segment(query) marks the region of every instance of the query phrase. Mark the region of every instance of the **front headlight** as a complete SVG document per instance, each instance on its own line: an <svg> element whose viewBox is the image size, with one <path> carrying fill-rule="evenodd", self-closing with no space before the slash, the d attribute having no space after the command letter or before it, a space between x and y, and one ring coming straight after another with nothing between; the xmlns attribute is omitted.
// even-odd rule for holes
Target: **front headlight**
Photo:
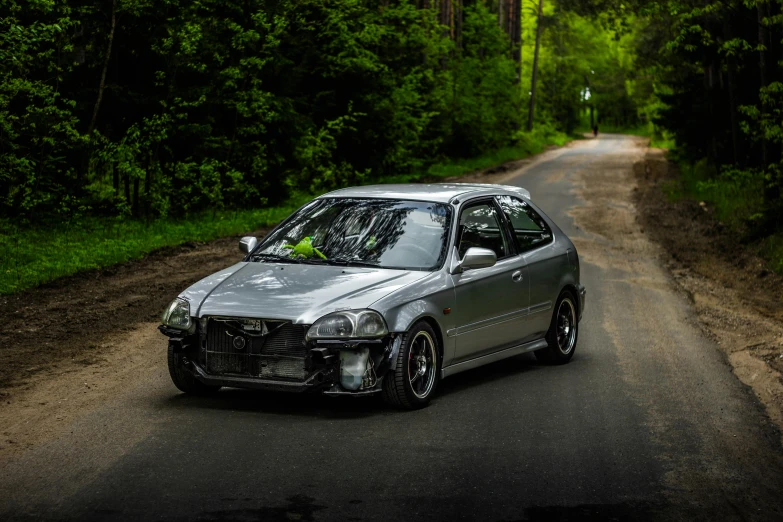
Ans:
<svg viewBox="0 0 783 522"><path fill-rule="evenodd" d="M317 320L309 329L306 336L307 340L328 339L365 339L380 338L388 335L388 329L383 318L379 313L372 310L359 310L357 311L342 311L329 314Z"/></svg>
<svg viewBox="0 0 783 522"><path fill-rule="evenodd" d="M191 327L190 306L188 301L180 298L175 298L168 306L163 313L162 318L163 325L178 329L187 330Z"/></svg>

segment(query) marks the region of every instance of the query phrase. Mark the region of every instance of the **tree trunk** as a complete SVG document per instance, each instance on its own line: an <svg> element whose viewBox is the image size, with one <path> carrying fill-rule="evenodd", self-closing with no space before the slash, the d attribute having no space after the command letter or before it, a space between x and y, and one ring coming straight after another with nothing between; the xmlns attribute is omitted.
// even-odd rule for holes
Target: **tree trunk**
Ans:
<svg viewBox="0 0 783 522"><path fill-rule="evenodd" d="M516 64L515 70L516 70L515 84L518 84L520 80L521 70L521 0L513 0L514 17L512 23L512 31L511 35L512 47L512 57Z"/></svg>
<svg viewBox="0 0 783 522"><path fill-rule="evenodd" d="M735 76L736 60L732 58L729 58L727 75L728 81L730 120L732 143L733 163L738 164L739 162L739 136L738 119L736 97L736 80Z"/></svg>
<svg viewBox="0 0 783 522"><path fill-rule="evenodd" d="M127 173L124 177L124 188L125 194L126 204L130 206L132 204L130 188L130 177Z"/></svg>
<svg viewBox="0 0 783 522"><path fill-rule="evenodd" d="M756 5L757 9L758 27L759 64L760 82L760 86L763 90L767 85L766 56L767 29L764 23L765 14L764 11L765 4L757 0ZM767 144L766 139L762 138L761 144L762 150L762 163L765 167L767 163Z"/></svg>
<svg viewBox="0 0 783 522"><path fill-rule="evenodd" d="M133 181L133 199L132 212L135 217L139 217L141 209L140 206L139 194L140 190L140 177L136 176Z"/></svg>
<svg viewBox="0 0 783 522"><path fill-rule="evenodd" d="M105 87L105 82L107 71L110 61L116 24L116 20L117 0L112 0L111 25L105 57L99 85L97 98L94 107L90 123L88 129L88 134L91 134L95 127L97 121L97 117L100 107Z"/></svg>
<svg viewBox="0 0 783 522"><path fill-rule="evenodd" d="M765 212L771 230L781 230L781 186L783 179L773 170L771 180L764 185L764 202ZM767 43L773 41L770 37L768 28L763 21L773 13L766 11L768 5L764 2L757 0L756 4L758 20L759 69L760 75L760 87L764 88L768 86L767 67ZM763 137L761 142L762 168L767 172L769 161L769 143ZM763 116L764 109L763 103L761 108ZM774 63L774 50L772 62Z"/></svg>
<svg viewBox="0 0 783 522"><path fill-rule="evenodd" d="M739 148L739 131L737 107L736 96L736 58L729 56L727 60L727 78L729 101L730 131L731 131L733 163L738 164L740 159ZM726 18L724 21L724 35L727 41L733 39L733 32L729 22Z"/></svg>
<svg viewBox="0 0 783 522"><path fill-rule="evenodd" d="M453 0L448 2L449 13L448 11L448 23L450 30L450 36L453 41L456 37L455 28L455 14L454 9Z"/></svg>
<svg viewBox="0 0 783 522"><path fill-rule="evenodd" d="M458 0L457 4L458 8L458 13L456 21L457 29L457 42L460 49L462 48L462 36L464 21L464 0Z"/></svg>
<svg viewBox="0 0 783 522"><path fill-rule="evenodd" d="M145 174L144 195L144 211L147 217L149 217L151 213L151 202L150 198L152 179L152 171L151 164L152 162L151 155L147 154L147 166Z"/></svg>
<svg viewBox="0 0 783 522"><path fill-rule="evenodd" d="M537 73L542 27L542 8L543 0L539 0L537 19L537 29L532 74L531 89L527 131L532 131L534 119L535 101Z"/></svg>
<svg viewBox="0 0 783 522"><path fill-rule="evenodd" d="M514 15L514 0L506 0L505 30L506 34L508 34L511 38L512 31L512 27Z"/></svg>

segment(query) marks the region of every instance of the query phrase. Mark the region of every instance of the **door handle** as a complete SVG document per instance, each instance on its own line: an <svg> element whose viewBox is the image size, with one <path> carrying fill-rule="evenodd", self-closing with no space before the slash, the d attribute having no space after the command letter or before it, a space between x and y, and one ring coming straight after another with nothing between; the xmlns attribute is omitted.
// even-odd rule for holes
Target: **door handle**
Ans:
<svg viewBox="0 0 783 522"><path fill-rule="evenodd" d="M523 272L521 271L517 271L512 274L512 280L515 282L521 282L523 279Z"/></svg>

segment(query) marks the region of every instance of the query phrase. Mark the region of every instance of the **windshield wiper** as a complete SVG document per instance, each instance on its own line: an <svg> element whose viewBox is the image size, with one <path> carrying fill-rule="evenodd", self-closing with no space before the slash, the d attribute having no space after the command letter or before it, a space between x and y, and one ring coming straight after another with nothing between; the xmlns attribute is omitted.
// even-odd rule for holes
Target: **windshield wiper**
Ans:
<svg viewBox="0 0 783 522"><path fill-rule="evenodd" d="M377 263L375 263L358 260L353 260L338 258L323 260L324 263L337 265L344 266L352 266L363 267L378 268L381 266Z"/></svg>
<svg viewBox="0 0 783 522"><path fill-rule="evenodd" d="M259 260L260 257L266 260L271 260L281 262L300 264L302 262L298 259L286 256L282 256L274 254L263 253L259 253L251 256L251 260Z"/></svg>

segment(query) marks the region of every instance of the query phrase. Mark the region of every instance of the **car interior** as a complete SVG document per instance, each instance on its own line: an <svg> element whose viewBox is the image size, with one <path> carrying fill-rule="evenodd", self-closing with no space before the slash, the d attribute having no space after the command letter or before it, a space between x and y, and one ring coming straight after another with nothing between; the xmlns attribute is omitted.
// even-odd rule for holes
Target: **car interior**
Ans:
<svg viewBox="0 0 783 522"><path fill-rule="evenodd" d="M494 251L498 259L505 257L509 253L505 237L502 231L495 207L487 202L464 209L461 214L458 232L459 236L458 250L460 257L463 257L470 247L486 248Z"/></svg>

